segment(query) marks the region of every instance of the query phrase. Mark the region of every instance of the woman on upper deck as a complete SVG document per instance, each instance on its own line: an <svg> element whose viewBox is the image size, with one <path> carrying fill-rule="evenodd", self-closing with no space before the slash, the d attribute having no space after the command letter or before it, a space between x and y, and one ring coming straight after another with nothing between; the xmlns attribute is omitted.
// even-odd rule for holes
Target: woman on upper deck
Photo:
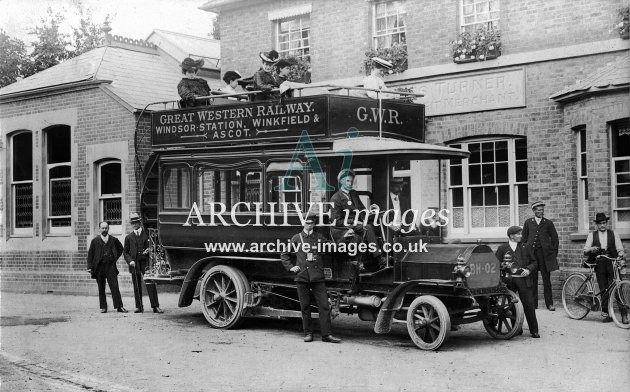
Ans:
<svg viewBox="0 0 630 392"><path fill-rule="evenodd" d="M260 51L259 56L262 61L262 67L253 75L254 89L263 91L255 96L254 100L258 100L280 99L280 94L276 91L272 92L271 90L279 87L278 79L273 74L274 65L279 61L279 55L277 51L272 50L266 53Z"/></svg>
<svg viewBox="0 0 630 392"><path fill-rule="evenodd" d="M209 96L211 90L206 80L203 79L197 76L198 69L202 67L204 63L204 59L194 60L191 58L185 58L181 64L182 72L184 76L177 86L179 94L181 98L181 108L209 105L209 99L198 99L198 97L205 97Z"/></svg>
<svg viewBox="0 0 630 392"><path fill-rule="evenodd" d="M238 81L243 77L236 71L228 71L223 75L223 80L227 85L220 90L227 94L237 94L242 91L237 91L238 85ZM230 97L227 99L235 100L239 100L239 97Z"/></svg>
<svg viewBox="0 0 630 392"><path fill-rule="evenodd" d="M380 89L386 89L383 77L386 72L391 74L393 67L393 63L378 57L372 57L372 66L371 73L363 79L363 87L366 88L382 90ZM374 99L380 98L383 99L389 99L394 98L394 95L386 93L378 93L374 91L364 91L367 96Z"/></svg>

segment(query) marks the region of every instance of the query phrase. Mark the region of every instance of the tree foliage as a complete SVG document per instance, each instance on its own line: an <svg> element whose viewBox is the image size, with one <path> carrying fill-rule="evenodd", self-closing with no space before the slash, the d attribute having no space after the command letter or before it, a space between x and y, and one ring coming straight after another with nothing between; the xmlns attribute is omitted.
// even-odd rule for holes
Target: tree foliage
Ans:
<svg viewBox="0 0 630 392"><path fill-rule="evenodd" d="M212 38L216 40L220 40L220 36L219 21L220 14L218 14L213 18L212 23L212 30L211 34Z"/></svg>
<svg viewBox="0 0 630 392"><path fill-rule="evenodd" d="M32 51L27 55L26 45L21 40L9 37L4 31L0 31L0 88L10 84L21 78L27 77L56 65L63 61L77 56L101 45L105 36L99 24L94 23L90 9L83 6L82 2L78 0L73 3L80 18L78 26L71 26L71 34L64 33L61 26L66 22L66 18L60 13L55 13L49 6L45 17L41 18L39 25L28 32L35 38L31 43ZM105 23L109 23L109 14L105 19Z"/></svg>
<svg viewBox="0 0 630 392"><path fill-rule="evenodd" d="M27 63L28 59L26 51L25 44L20 40L12 38L5 33L5 31L0 29L0 87L3 87L16 81L22 75L21 71L23 64Z"/></svg>

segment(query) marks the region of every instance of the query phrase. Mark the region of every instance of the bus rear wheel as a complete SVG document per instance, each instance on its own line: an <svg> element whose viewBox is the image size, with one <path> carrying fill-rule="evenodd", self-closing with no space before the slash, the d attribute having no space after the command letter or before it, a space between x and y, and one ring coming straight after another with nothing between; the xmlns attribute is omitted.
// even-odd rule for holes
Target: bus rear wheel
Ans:
<svg viewBox="0 0 630 392"><path fill-rule="evenodd" d="M245 294L247 291L247 282L242 273L233 267L221 265L218 265L213 267L205 273L202 279L200 289L200 300L204 316L211 326L215 328L227 329L237 327L242 321L242 317L245 306Z"/></svg>
<svg viewBox="0 0 630 392"><path fill-rule="evenodd" d="M447 309L441 300L434 296L426 295L416 298L409 307L407 315L407 326L408 332L412 340L417 347L424 350L438 350L447 339L451 328L450 317Z"/></svg>

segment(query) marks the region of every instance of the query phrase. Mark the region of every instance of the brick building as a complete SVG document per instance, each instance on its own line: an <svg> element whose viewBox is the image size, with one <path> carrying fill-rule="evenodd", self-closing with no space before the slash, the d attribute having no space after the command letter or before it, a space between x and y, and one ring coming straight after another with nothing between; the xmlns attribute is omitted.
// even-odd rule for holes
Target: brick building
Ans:
<svg viewBox="0 0 630 392"><path fill-rule="evenodd" d="M250 76L259 68L258 52L276 49L283 56L300 56L311 61L313 83L361 84L366 51L406 42L408 70L384 78L389 87L406 86L424 94L427 115L426 142L467 148L472 154L468 160L430 164L414 162L399 174L410 176L414 208L437 206L453 211L445 235L447 241L475 242L479 239L493 244L506 240L506 227L519 224L532 214L528 206L535 199L547 202L546 216L555 221L561 240L559 259L562 271L552 274L555 291L568 271L580 266L581 250L596 211L612 216L612 228L620 232L626 248L630 251L630 128L630 102L629 41L614 28L620 21L619 11L628 4L620 0L574 1L555 0L505 1L497 0L397 1L363 0L334 1L274 0L266 1L210 0L201 9L219 13L223 70L238 69ZM484 52L483 61L475 61L451 52L452 42L462 40L461 32L474 32L479 26L501 32L499 50Z"/></svg>
<svg viewBox="0 0 630 392"><path fill-rule="evenodd" d="M207 77L212 88L218 87L220 49L217 41L157 30L144 41L109 36L105 45L22 80L0 89L0 209L0 257L2 290L69 292L95 292L96 286L85 271L87 247L91 238L98 234L98 223L103 220L111 221L110 233L122 239L131 228L127 221L130 212L138 211L137 173L135 139L137 122L146 131L149 119L145 107L152 102L178 100L177 85L182 77L179 65L185 57L205 58L206 64L199 74ZM119 264L121 286L124 291L131 292L130 278L121 257ZM140 160L146 158L146 136L141 130L139 139Z"/></svg>

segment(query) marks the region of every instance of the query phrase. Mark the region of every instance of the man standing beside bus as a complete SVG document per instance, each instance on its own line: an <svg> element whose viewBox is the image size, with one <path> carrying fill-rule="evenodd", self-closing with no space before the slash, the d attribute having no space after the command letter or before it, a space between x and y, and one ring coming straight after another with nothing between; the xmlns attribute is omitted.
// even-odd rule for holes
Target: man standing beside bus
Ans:
<svg viewBox="0 0 630 392"><path fill-rule="evenodd" d="M291 248L281 254L281 260L284 267L295 274L298 297L300 304L304 335L304 342L313 342L313 330L311 324L311 292L318 306L318 313L322 342L340 343L341 339L334 337L331 333L330 307L324 278L322 254L317 247L327 241L323 236L313 230L315 226L315 217L309 216L305 221L303 231L293 236L290 241Z"/></svg>
<svg viewBox="0 0 630 392"><path fill-rule="evenodd" d="M130 222L135 229L125 237L123 253L126 261L129 266L129 272L131 273L136 307L135 313L140 313L144 312L142 293L142 285L144 272L149 266L149 257L150 249L147 231L143 229L140 217L137 213L130 213ZM150 303L154 313L164 313L159 307L156 284L154 283L147 283L146 285Z"/></svg>
<svg viewBox="0 0 630 392"><path fill-rule="evenodd" d="M559 247L559 240L557 232L553 223L551 220L544 218L544 210L545 204L540 201L532 203L531 207L534 213L534 217L527 219L524 224L522 233L523 243L530 246L536 259L538 265L538 269L534 274L534 304L537 308L538 300L538 270L542 276L545 302L547 309L551 311L555 311L553 300L550 272L560 269L557 260L557 255Z"/></svg>

